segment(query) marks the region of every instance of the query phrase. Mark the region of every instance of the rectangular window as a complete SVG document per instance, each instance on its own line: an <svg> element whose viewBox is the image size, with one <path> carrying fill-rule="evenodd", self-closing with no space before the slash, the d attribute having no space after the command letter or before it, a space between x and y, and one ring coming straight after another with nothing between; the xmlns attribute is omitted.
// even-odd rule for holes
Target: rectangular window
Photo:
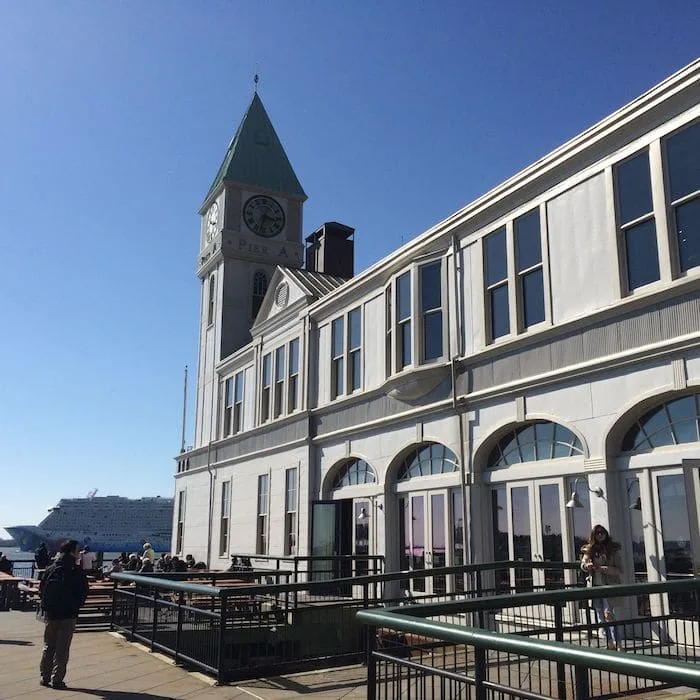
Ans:
<svg viewBox="0 0 700 700"><path fill-rule="evenodd" d="M243 410L244 388L244 372L235 374L234 391L233 422L232 431L234 434L241 431L243 426Z"/></svg>
<svg viewBox="0 0 700 700"><path fill-rule="evenodd" d="M297 554L297 538L296 540L297 528L298 495L297 468L291 468L286 470L285 479L285 549L284 554L293 556Z"/></svg>
<svg viewBox="0 0 700 700"><path fill-rule="evenodd" d="M275 375L274 398L274 417L278 417L284 413L284 383L286 370L285 363L285 346L281 346L275 350Z"/></svg>
<svg viewBox="0 0 700 700"><path fill-rule="evenodd" d="M397 290L397 333L398 351L399 369L403 369L412 363L412 337L411 314L412 305L411 292L411 273L407 272L398 277L396 282Z"/></svg>
<svg viewBox="0 0 700 700"><path fill-rule="evenodd" d="M526 329L545 320L544 287L539 209L536 209L515 220L514 227L518 289L522 306L522 327Z"/></svg>
<svg viewBox="0 0 700 700"><path fill-rule="evenodd" d="M216 286L215 281L215 275L212 274L209 279L208 294L208 301L207 324L212 325L214 321L215 301Z"/></svg>
<svg viewBox="0 0 700 700"><path fill-rule="evenodd" d="M361 388L362 384L362 325L361 310L359 307L352 310L348 313L348 351L349 387L351 393Z"/></svg>
<svg viewBox="0 0 700 700"><path fill-rule="evenodd" d="M231 481L223 481L221 490L220 531L219 556L224 556L228 554L229 532L230 503L231 489Z"/></svg>
<svg viewBox="0 0 700 700"><path fill-rule="evenodd" d="M442 303L442 266L440 261L419 267L419 274L421 309L422 341L422 361L430 361L443 357L443 326Z"/></svg>
<svg viewBox="0 0 700 700"><path fill-rule="evenodd" d="M186 491L180 491L178 495L177 527L176 534L176 554L181 554L183 550L184 530L185 511L186 503Z"/></svg>
<svg viewBox="0 0 700 700"><path fill-rule="evenodd" d="M393 323L392 304L392 287L391 285L385 289L385 367L386 377L392 376L393 368L393 359L392 336Z"/></svg>
<svg viewBox="0 0 700 700"><path fill-rule="evenodd" d="M332 400L345 393L344 338L344 319L340 318L333 321L331 328L332 337L331 360L332 364L331 369Z"/></svg>
<svg viewBox="0 0 700 700"><path fill-rule="evenodd" d="M289 366L288 370L289 374L288 391L288 411L291 413L299 408L299 339L293 339L289 345Z"/></svg>
<svg viewBox="0 0 700 700"><path fill-rule="evenodd" d="M624 253L627 289L631 291L660 279L659 264L655 222L654 217L648 152L645 151L615 166L615 172L618 224L621 248Z"/></svg>
<svg viewBox="0 0 700 700"><path fill-rule="evenodd" d="M258 476L258 494L256 550L256 554L268 554L268 533L269 501L269 481L270 479L268 474Z"/></svg>
<svg viewBox="0 0 700 700"><path fill-rule="evenodd" d="M510 333L508 289L507 252L506 229L504 227L484 237L484 250L486 293L488 308L488 316L491 341Z"/></svg>
<svg viewBox="0 0 700 700"><path fill-rule="evenodd" d="M223 424L223 437L226 437L232 434L233 427L232 426L234 395L234 381L232 377L225 380L224 391L224 401Z"/></svg>
<svg viewBox="0 0 700 700"><path fill-rule="evenodd" d="M697 122L669 138L666 142L666 151L668 172L669 198L671 204L680 271L685 272L700 265L700 122Z"/></svg>
<svg viewBox="0 0 700 700"><path fill-rule="evenodd" d="M263 357L263 378L261 404L261 422L269 421L270 415L271 389L272 379L272 357L270 352Z"/></svg>

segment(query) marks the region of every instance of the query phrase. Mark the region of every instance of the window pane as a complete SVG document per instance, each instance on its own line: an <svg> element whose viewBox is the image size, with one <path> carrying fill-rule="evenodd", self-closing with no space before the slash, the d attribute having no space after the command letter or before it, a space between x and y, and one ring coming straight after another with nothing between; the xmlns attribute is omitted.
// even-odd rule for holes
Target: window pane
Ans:
<svg viewBox="0 0 700 700"><path fill-rule="evenodd" d="M490 291L491 321L491 330L492 338L497 338L506 335L510 332L509 319L508 284L504 284Z"/></svg>
<svg viewBox="0 0 700 700"><path fill-rule="evenodd" d="M343 353L343 318L332 321L332 355L335 357Z"/></svg>
<svg viewBox="0 0 700 700"><path fill-rule="evenodd" d="M699 197L676 208L676 230L678 241L681 271L685 271L700 264L700 197Z"/></svg>
<svg viewBox="0 0 700 700"><path fill-rule="evenodd" d="M398 320L403 320L409 318L411 315L411 288L410 273L405 273L397 279L397 293L398 297L397 301L398 311Z"/></svg>
<svg viewBox="0 0 700 700"><path fill-rule="evenodd" d="M645 152L617 166L617 181L620 223L624 224L634 220L652 211L652 200L648 154Z"/></svg>
<svg viewBox="0 0 700 700"><path fill-rule="evenodd" d="M401 327L401 366L404 367L411 364L412 358L411 322L405 322Z"/></svg>
<svg viewBox="0 0 700 700"><path fill-rule="evenodd" d="M632 290L660 279L655 223L652 219L629 229L624 232L626 252L628 283L628 288Z"/></svg>
<svg viewBox="0 0 700 700"><path fill-rule="evenodd" d="M443 335L442 312L430 313L424 317L423 340L423 345L424 361L432 360L441 357L443 353Z"/></svg>
<svg viewBox="0 0 700 700"><path fill-rule="evenodd" d="M235 376L235 398L236 402L241 402L243 399L243 394L244 386L243 375L244 374L240 373Z"/></svg>
<svg viewBox="0 0 700 700"><path fill-rule="evenodd" d="M668 139L666 147L669 172L669 178L671 199L674 201L690 193L700 189L700 121Z"/></svg>
<svg viewBox="0 0 700 700"><path fill-rule="evenodd" d="M299 341L300 340L296 339L290 342L289 349L289 370L290 374L294 374L298 372L299 364Z"/></svg>
<svg viewBox="0 0 700 700"><path fill-rule="evenodd" d="M543 275L543 269L540 267L522 276L522 289L524 320L524 324L526 328L545 320Z"/></svg>
<svg viewBox="0 0 700 700"><path fill-rule="evenodd" d="M421 311L425 312L429 310L440 308L442 304L441 293L441 262L435 264L427 265L420 268L421 300Z"/></svg>
<svg viewBox="0 0 700 700"><path fill-rule="evenodd" d="M269 386L271 382L271 354L266 354L263 359L263 386Z"/></svg>
<svg viewBox="0 0 700 700"><path fill-rule="evenodd" d="M484 239L486 269L486 285L490 286L507 278L506 230L503 228L483 238Z"/></svg>
<svg viewBox="0 0 700 700"><path fill-rule="evenodd" d="M350 360L351 364L350 368L351 372L351 386L352 392L361 388L361 379L362 375L361 360L361 353L357 351L352 353L351 352Z"/></svg>
<svg viewBox="0 0 700 700"><path fill-rule="evenodd" d="M285 347L283 346L276 350L276 377L277 381L281 381L284 379L285 351Z"/></svg>
<svg viewBox="0 0 700 700"><path fill-rule="evenodd" d="M344 393L344 359L339 359L334 361L334 398Z"/></svg>
<svg viewBox="0 0 700 700"><path fill-rule="evenodd" d="M540 230L539 211L537 209L515 220L515 233L517 257L517 268L518 272L536 265L542 261L542 254L540 238Z"/></svg>
<svg viewBox="0 0 700 700"><path fill-rule="evenodd" d="M359 307L349 312L348 317L349 347L351 349L359 348L361 344L361 311Z"/></svg>

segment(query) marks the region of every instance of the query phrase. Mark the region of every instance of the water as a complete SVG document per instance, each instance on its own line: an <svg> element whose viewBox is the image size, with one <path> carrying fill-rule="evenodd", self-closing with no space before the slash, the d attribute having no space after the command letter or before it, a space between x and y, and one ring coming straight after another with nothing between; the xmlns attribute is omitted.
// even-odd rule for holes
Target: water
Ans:
<svg viewBox="0 0 700 700"><path fill-rule="evenodd" d="M34 562L34 553L22 551L17 548L0 548L0 550L10 561L21 562ZM110 562L115 558L120 556L121 552L105 552L103 558L103 562L106 563Z"/></svg>

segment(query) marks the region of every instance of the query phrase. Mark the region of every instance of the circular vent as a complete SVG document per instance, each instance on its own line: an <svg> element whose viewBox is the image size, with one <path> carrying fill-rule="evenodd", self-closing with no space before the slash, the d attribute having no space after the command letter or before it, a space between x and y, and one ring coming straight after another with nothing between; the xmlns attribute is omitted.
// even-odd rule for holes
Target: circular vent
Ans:
<svg viewBox="0 0 700 700"><path fill-rule="evenodd" d="M289 285L285 282L281 282L278 286L275 293L275 303L278 308L283 308L287 305L289 296Z"/></svg>

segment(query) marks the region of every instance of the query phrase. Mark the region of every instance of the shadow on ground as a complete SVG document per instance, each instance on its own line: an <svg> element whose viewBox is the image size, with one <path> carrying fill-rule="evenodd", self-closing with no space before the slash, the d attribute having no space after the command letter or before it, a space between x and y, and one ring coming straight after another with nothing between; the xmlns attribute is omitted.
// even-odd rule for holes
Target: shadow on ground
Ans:
<svg viewBox="0 0 700 700"><path fill-rule="evenodd" d="M110 690L106 690L78 687L70 685L68 688L69 692L82 693L87 695L91 695L104 700L172 700L172 696L166 696L144 692Z"/></svg>
<svg viewBox="0 0 700 700"><path fill-rule="evenodd" d="M34 646L34 642L26 640L4 640L0 639L0 645L5 645L28 646Z"/></svg>

